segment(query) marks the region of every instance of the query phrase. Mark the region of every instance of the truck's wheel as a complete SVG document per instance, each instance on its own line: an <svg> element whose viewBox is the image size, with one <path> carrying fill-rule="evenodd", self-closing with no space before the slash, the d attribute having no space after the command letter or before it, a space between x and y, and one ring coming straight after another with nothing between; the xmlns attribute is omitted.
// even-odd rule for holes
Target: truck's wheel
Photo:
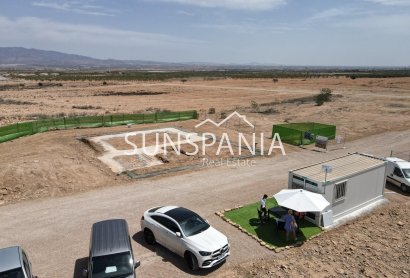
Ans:
<svg viewBox="0 0 410 278"><path fill-rule="evenodd" d="M156 240L155 241L155 237L151 230L150 230L146 228L144 231L144 240L150 245L151 245L155 244Z"/></svg>
<svg viewBox="0 0 410 278"><path fill-rule="evenodd" d="M198 269L198 263L197 259L194 254L190 253L192 252L187 251L185 255L185 259L189 268L189 269L194 270Z"/></svg>
<svg viewBox="0 0 410 278"><path fill-rule="evenodd" d="M406 192L407 190L406 189L406 185L405 184L401 184L401 188L402 192Z"/></svg>

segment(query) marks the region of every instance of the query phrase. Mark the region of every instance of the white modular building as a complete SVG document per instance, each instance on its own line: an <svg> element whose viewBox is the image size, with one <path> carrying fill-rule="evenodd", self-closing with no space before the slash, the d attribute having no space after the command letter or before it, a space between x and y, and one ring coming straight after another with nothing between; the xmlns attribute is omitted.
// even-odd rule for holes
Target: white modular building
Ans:
<svg viewBox="0 0 410 278"><path fill-rule="evenodd" d="M310 165L305 167L289 171L288 189L296 189L300 188L323 195L330 204L323 212L306 212L306 219L314 223L319 226L326 227L331 225L342 218L348 216L379 202L384 199L384 191L386 180L386 161L369 155L357 153L353 153L327 161Z"/></svg>

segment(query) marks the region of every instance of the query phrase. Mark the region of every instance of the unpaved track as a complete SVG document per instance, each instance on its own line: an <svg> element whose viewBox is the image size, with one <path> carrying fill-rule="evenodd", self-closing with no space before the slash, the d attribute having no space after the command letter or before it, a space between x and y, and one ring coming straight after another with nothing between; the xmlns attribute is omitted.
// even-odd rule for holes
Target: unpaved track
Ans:
<svg viewBox="0 0 410 278"><path fill-rule="evenodd" d="M288 170L310 163L329 159L350 152L359 151L382 156L388 155L391 148L397 151L404 150L409 147L410 130L403 132L395 132L370 137L349 143L346 149L323 153L308 151L290 153L287 157L280 156L256 161L258 166L230 168L224 167L214 168L173 176L138 181L130 185L111 187L65 197L30 201L0 207L0 246L21 245L26 249L32 261L35 273L41 277L74 277L78 277L81 269L85 262L88 251L91 224L100 220L119 217L127 219L133 239L134 254L141 262L141 266L137 271L140 277L183 277L192 274L186 268L182 260L160 246L149 248L143 242L140 230L139 219L145 209L158 205L174 204L188 207L198 212L206 218L218 229L227 234L232 246L232 255L221 268L226 269L234 264L262 257L267 258L277 256L269 251L218 218L214 215L215 211L241 204L257 201L263 193L273 194L286 186ZM221 269L210 271L199 271L200 275L210 274L217 277ZM406 201L409 197L395 193L395 202Z"/></svg>

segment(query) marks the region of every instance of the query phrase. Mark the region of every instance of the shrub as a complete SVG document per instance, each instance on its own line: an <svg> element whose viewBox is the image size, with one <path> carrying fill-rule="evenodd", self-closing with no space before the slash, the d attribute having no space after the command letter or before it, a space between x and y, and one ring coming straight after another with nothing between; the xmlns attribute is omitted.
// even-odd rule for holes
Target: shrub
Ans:
<svg viewBox="0 0 410 278"><path fill-rule="evenodd" d="M75 105L71 107L74 109L81 109L85 110L92 109L100 109L103 107L99 106L85 105Z"/></svg>
<svg viewBox="0 0 410 278"><path fill-rule="evenodd" d="M42 113L32 113L34 114L29 114L26 116L27 118L36 120L41 119L46 119L51 117L52 116Z"/></svg>
<svg viewBox="0 0 410 278"><path fill-rule="evenodd" d="M26 101L22 101L10 99L4 99L0 97L0 104L9 105L33 105L36 103Z"/></svg>
<svg viewBox="0 0 410 278"><path fill-rule="evenodd" d="M271 107L270 108L266 108L266 109L259 112L259 113L266 114L278 114L279 112L275 109Z"/></svg>
<svg viewBox="0 0 410 278"><path fill-rule="evenodd" d="M158 108L152 107L150 107L145 110L145 111L153 113L162 113L160 112L164 113L171 112L171 110L167 109Z"/></svg>
<svg viewBox="0 0 410 278"><path fill-rule="evenodd" d="M251 108L253 112L259 112L260 108L259 104L257 102L253 101L251 101Z"/></svg>
<svg viewBox="0 0 410 278"><path fill-rule="evenodd" d="M315 99L317 106L321 106L324 102L328 102L331 101L332 94L332 90L328 88L322 88L320 93L315 97Z"/></svg>
<svg viewBox="0 0 410 278"><path fill-rule="evenodd" d="M208 113L209 114L215 114L216 111L215 108L209 108Z"/></svg>

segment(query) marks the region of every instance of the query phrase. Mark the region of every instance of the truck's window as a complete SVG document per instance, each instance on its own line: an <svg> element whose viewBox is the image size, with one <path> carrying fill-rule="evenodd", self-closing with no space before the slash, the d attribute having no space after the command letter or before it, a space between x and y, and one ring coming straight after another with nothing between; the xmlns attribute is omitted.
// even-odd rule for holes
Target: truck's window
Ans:
<svg viewBox="0 0 410 278"><path fill-rule="evenodd" d="M15 269L3 272L0 272L0 277L5 278L24 278L24 274L21 268L17 268L19 269Z"/></svg>
<svg viewBox="0 0 410 278"><path fill-rule="evenodd" d="M92 277L99 278L109 278L126 277L130 277L133 273L133 261L130 252L121 253L103 256L94 257L92 260Z"/></svg>
<svg viewBox="0 0 410 278"><path fill-rule="evenodd" d="M403 177L403 175L401 171L398 167L395 167L394 171L394 175L395 175L399 177Z"/></svg>

